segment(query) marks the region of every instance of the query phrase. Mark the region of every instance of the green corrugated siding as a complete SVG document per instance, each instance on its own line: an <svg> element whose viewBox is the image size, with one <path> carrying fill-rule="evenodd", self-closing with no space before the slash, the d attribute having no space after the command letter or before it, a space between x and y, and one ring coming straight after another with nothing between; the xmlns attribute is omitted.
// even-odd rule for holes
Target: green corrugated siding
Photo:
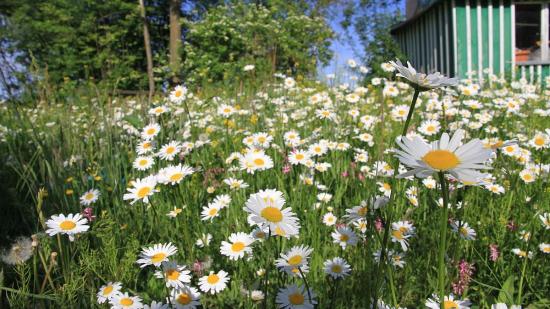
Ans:
<svg viewBox="0 0 550 309"><path fill-rule="evenodd" d="M478 34L477 29L478 25L477 14L477 10L475 6L475 1L470 1L470 18L471 24L470 28L471 36L470 34L471 42L471 71L477 71L479 67L478 60Z"/></svg>
<svg viewBox="0 0 550 309"><path fill-rule="evenodd" d="M500 69L500 58L501 60L500 53L500 16L499 1L497 0L496 3L493 3L493 11L492 9L493 22L492 26L493 32L493 61L492 66L493 64L493 70L494 74L498 74L502 73Z"/></svg>
<svg viewBox="0 0 550 309"><path fill-rule="evenodd" d="M490 66L489 63L489 16L488 9L487 5L488 5L487 1L483 1L481 9L482 25L483 40L482 41L482 51L483 59L482 68L487 68Z"/></svg>
<svg viewBox="0 0 550 309"><path fill-rule="evenodd" d="M456 55L458 63L458 68L457 75L462 77L466 76L466 72L468 71L467 49L467 45L468 47L466 28L467 30L466 21L466 14L465 1L456 1L456 8L455 6L456 14L456 19L457 49L457 53Z"/></svg>

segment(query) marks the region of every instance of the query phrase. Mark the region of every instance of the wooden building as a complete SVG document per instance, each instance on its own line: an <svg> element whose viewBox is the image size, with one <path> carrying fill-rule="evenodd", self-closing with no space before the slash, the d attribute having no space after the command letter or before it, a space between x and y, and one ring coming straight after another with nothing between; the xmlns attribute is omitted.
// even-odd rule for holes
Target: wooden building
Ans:
<svg viewBox="0 0 550 309"><path fill-rule="evenodd" d="M476 0L406 0L406 20L393 28L392 33L406 55L414 66L425 72L438 71L448 75L486 80L489 73L517 79L523 77L532 82L542 82L550 73L549 35L550 31L549 1Z"/></svg>

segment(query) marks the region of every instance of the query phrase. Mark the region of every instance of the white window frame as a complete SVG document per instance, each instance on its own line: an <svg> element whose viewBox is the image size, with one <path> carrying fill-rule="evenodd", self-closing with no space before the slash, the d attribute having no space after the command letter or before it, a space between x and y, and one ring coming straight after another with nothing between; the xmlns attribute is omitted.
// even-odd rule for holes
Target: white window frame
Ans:
<svg viewBox="0 0 550 309"><path fill-rule="evenodd" d="M549 43L550 39L549 26L549 22L550 6L548 2L532 1L519 1L514 4L541 4L541 12L540 16L541 20L541 32L540 30L541 38L541 59L522 62L517 63L518 65L537 64L550 64L550 52ZM515 29L515 19L514 22L513 28ZM514 11L517 6L513 6ZM516 47L514 42L514 51ZM515 39L513 38L513 39L515 43Z"/></svg>

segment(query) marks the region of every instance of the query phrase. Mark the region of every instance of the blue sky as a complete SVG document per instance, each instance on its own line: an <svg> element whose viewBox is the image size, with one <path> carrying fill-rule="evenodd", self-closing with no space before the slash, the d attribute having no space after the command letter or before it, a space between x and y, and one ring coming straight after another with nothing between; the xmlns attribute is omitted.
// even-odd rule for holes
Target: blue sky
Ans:
<svg viewBox="0 0 550 309"><path fill-rule="evenodd" d="M333 18L330 22L330 25L336 33L339 38L333 40L331 47L334 52L334 56L329 65L323 68L319 73L323 75L336 72L336 68L340 68L348 59L354 59L358 63L360 63L364 56L361 46L358 42L358 38L352 28L350 32L351 42L344 34L344 29L339 25L343 18L342 10L338 10ZM397 7L404 13L405 7L405 0L401 0Z"/></svg>

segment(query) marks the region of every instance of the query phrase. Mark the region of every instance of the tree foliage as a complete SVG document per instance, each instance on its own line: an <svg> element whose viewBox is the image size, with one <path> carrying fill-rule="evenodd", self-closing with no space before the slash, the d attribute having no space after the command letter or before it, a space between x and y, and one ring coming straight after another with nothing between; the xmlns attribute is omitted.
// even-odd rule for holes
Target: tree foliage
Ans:
<svg viewBox="0 0 550 309"><path fill-rule="evenodd" d="M252 3L237 3L220 6L210 10L202 20L188 25L189 30L184 43L184 52L185 56L184 69L187 78L198 81L204 80L211 81L230 78L242 70L243 66L247 64L254 64L258 72L271 73L281 70L291 73L309 74L314 72L319 61L326 64L332 56L329 46L333 33L322 16L306 16L307 5L285 1L266 1L262 4Z"/></svg>

